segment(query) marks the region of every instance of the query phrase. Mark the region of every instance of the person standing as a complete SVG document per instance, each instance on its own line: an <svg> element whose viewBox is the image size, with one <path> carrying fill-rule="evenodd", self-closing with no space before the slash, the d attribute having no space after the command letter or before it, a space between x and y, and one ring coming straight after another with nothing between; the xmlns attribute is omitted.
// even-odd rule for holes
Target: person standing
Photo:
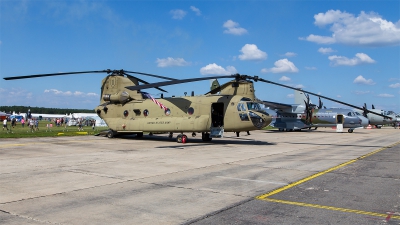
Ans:
<svg viewBox="0 0 400 225"><path fill-rule="evenodd" d="M30 119L29 122L29 126L32 133L34 130L34 123L35 125L34 119Z"/></svg>
<svg viewBox="0 0 400 225"><path fill-rule="evenodd" d="M11 124L12 128L15 128L16 124L16 118L15 117L11 120Z"/></svg>
<svg viewBox="0 0 400 225"><path fill-rule="evenodd" d="M25 121L23 117L21 120L22 129L23 128L24 128Z"/></svg>
<svg viewBox="0 0 400 225"><path fill-rule="evenodd" d="M5 127L8 132L7 123L7 119L6 117L3 121L3 131Z"/></svg>
<svg viewBox="0 0 400 225"><path fill-rule="evenodd" d="M38 131L39 129L39 121L37 118L35 121L35 131Z"/></svg>

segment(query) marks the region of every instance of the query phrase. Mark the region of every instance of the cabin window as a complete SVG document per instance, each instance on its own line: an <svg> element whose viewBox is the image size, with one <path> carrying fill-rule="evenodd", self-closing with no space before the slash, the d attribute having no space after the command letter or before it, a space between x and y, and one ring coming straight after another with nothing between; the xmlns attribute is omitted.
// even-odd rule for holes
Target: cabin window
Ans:
<svg viewBox="0 0 400 225"><path fill-rule="evenodd" d="M146 118L149 114L149 112L146 108L143 112L143 114Z"/></svg>
<svg viewBox="0 0 400 225"><path fill-rule="evenodd" d="M192 107L190 107L187 111L188 114L191 115L194 113L194 108Z"/></svg>
<svg viewBox="0 0 400 225"><path fill-rule="evenodd" d="M126 118L129 114L128 110L125 110L123 113L123 114Z"/></svg>
<svg viewBox="0 0 400 225"><path fill-rule="evenodd" d="M165 115L168 116L172 113L171 112L169 108L168 107L165 111Z"/></svg>
<svg viewBox="0 0 400 225"><path fill-rule="evenodd" d="M249 121L249 117L248 117L247 113L240 113L239 115L241 120L244 121Z"/></svg>
<svg viewBox="0 0 400 225"><path fill-rule="evenodd" d="M242 103L238 103L237 108L238 111L242 111Z"/></svg>

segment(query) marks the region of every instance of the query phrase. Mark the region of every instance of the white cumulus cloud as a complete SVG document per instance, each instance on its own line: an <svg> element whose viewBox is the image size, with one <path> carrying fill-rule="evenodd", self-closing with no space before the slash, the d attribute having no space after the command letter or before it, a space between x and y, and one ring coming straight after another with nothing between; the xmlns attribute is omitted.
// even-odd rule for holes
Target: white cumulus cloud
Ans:
<svg viewBox="0 0 400 225"><path fill-rule="evenodd" d="M170 13L171 14L173 19L183 19L185 16L187 12L183 10L179 9L175 9L177 10L171 10Z"/></svg>
<svg viewBox="0 0 400 225"><path fill-rule="evenodd" d="M357 53L354 58L350 59L346 57L342 56L332 55L334 56L330 56L327 58L331 61L331 65L336 66L342 66L340 65L349 66L353 66L361 64L371 64L376 62L366 54L364 53Z"/></svg>
<svg viewBox="0 0 400 225"><path fill-rule="evenodd" d="M231 20L227 20L223 25L224 28L226 28L226 30L224 30L224 33L236 35L242 35L247 33L247 30L241 27L240 27L239 23L235 22Z"/></svg>
<svg viewBox="0 0 400 225"><path fill-rule="evenodd" d="M297 54L293 52L288 52L283 55L287 57L292 57L297 56Z"/></svg>
<svg viewBox="0 0 400 225"><path fill-rule="evenodd" d="M206 65L208 66L203 67L200 69L200 73L203 75L229 75L237 73L237 72L236 68L232 66L228 66L225 68L214 63L210 64Z"/></svg>
<svg viewBox="0 0 400 225"><path fill-rule="evenodd" d="M357 76L353 82L353 83L360 84L373 85L376 83L371 79L367 79L365 78L361 75L358 76L358 78Z"/></svg>
<svg viewBox="0 0 400 225"><path fill-rule="evenodd" d="M278 80L283 81L290 81L291 79L291 78L284 76L283 76Z"/></svg>
<svg viewBox="0 0 400 225"><path fill-rule="evenodd" d="M62 91L55 89L46 89L45 88L44 93L53 95L58 96L68 96L83 97L87 96L88 97L95 97L99 96L98 94L94 93L86 93L79 91L72 92L70 91Z"/></svg>
<svg viewBox="0 0 400 225"><path fill-rule="evenodd" d="M400 25L399 27L400 20L394 23L390 21L383 19L379 14L372 12L367 13L362 10L358 16L338 10L329 10L325 13L319 13L313 16L315 20L314 24L320 27L330 25L331 36L324 36L312 34L305 38L300 38L300 39L321 44L330 44L337 43L356 46L394 46L400 44Z"/></svg>
<svg viewBox="0 0 400 225"><path fill-rule="evenodd" d="M281 59L277 61L273 64L276 66L270 69L262 69L261 72L266 73L264 72L281 73L295 73L299 71L298 69L292 62L285 58L286 59Z"/></svg>
<svg viewBox="0 0 400 225"><path fill-rule="evenodd" d="M166 58L162 58L164 59L157 58L156 63L157 63L157 67L164 67L181 66L186 66L190 65L190 63L185 61L183 58L176 58L168 57Z"/></svg>
<svg viewBox="0 0 400 225"><path fill-rule="evenodd" d="M262 51L259 49L258 49L257 45L253 44L245 44L240 51L242 54L238 56L240 60L263 60L267 59L267 53Z"/></svg>
<svg viewBox="0 0 400 225"><path fill-rule="evenodd" d="M397 83L389 85L390 88L399 88L400 87L400 83Z"/></svg>
<svg viewBox="0 0 400 225"><path fill-rule="evenodd" d="M317 70L317 68L315 67L305 67L305 69L310 70Z"/></svg>
<svg viewBox="0 0 400 225"><path fill-rule="evenodd" d="M201 15L201 11L197 8L194 6L190 6L190 9L194 12L195 12L197 16L200 16Z"/></svg>
<svg viewBox="0 0 400 225"><path fill-rule="evenodd" d="M328 54L336 51L331 48L324 48L322 47L318 49L318 53L319 52L323 54Z"/></svg>
<svg viewBox="0 0 400 225"><path fill-rule="evenodd" d="M387 94L386 93L382 94L379 94L378 97L391 98L395 96L391 94Z"/></svg>

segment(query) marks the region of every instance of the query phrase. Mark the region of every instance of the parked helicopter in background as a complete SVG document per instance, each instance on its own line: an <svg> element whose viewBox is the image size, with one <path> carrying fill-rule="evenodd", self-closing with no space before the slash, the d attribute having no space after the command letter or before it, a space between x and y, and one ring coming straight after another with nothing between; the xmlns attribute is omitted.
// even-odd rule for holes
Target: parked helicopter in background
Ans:
<svg viewBox="0 0 400 225"><path fill-rule="evenodd" d="M171 78L145 73L120 70L108 70L42 74L12 77L6 77L5 80L11 80L65 75L95 73L104 73L108 75L102 80L101 89L101 96L100 104L95 109L96 114L107 123L110 129L107 136L111 138L121 134L135 134L141 138L144 132L154 133L159 132L168 132L171 139L174 133L178 133L177 142L187 142L187 137L184 132L191 132L193 136L201 132L203 141L210 141L215 137L223 137L224 132L237 132L261 129L271 123L272 117L262 109L260 104L255 98L253 81L258 81L296 90L295 88L277 83L254 76L244 75L239 74L218 76L183 79L179 80ZM162 87L172 85L198 81L223 78L230 78L230 81L212 90L204 95L194 96L193 91L191 96L162 98L156 99L141 90L153 88L166 92ZM169 81L150 83L129 74L136 74L160 78ZM355 106L310 92L302 91L310 94L356 108Z"/></svg>
<svg viewBox="0 0 400 225"><path fill-rule="evenodd" d="M263 104L267 107L276 111L276 119L270 124L280 130L278 131L292 131L304 129L308 129L322 127L335 127L338 132L342 132L343 128L349 128L347 132L352 133L355 128L360 128L368 126L368 119L363 116L359 113L351 109L334 108L330 109L322 108L323 104L320 98L318 106L311 103L309 96L304 93L300 90L295 90L294 92L295 104L286 104L264 101Z"/></svg>

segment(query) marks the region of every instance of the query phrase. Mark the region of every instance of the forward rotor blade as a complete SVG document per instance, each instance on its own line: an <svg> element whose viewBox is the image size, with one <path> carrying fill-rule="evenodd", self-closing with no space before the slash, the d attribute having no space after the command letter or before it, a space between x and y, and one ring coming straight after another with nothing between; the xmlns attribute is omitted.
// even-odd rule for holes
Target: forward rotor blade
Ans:
<svg viewBox="0 0 400 225"><path fill-rule="evenodd" d="M360 107L347 103L340 101L314 93L308 91L302 90L301 91L305 93L306 93L322 98L335 102L348 106L354 108L364 111L364 109ZM267 83L268 83L283 87L295 90L299 90L300 89L289 86L281 84L267 80L260 78L257 77L257 80ZM388 116L384 116L378 113L372 112L374 111L365 110L366 112L371 113L376 115L381 116L386 118Z"/></svg>
<svg viewBox="0 0 400 225"><path fill-rule="evenodd" d="M124 87L130 90L138 90L152 88L156 87L167 86L171 85L184 83L193 82L210 79L227 78L236 78L239 76L235 75L226 75L222 76L206 77L197 78L194 78L177 80L160 82L142 85L134 86L130 86Z"/></svg>
<svg viewBox="0 0 400 225"><path fill-rule="evenodd" d="M77 74L94 73L106 73L109 71L107 70L103 70L99 71L91 71L73 72L68 72L58 73L42 74L30 75L22 76L8 77L2 78L5 80L10 80L25 79L30 78L47 77L52 76L69 75Z"/></svg>

